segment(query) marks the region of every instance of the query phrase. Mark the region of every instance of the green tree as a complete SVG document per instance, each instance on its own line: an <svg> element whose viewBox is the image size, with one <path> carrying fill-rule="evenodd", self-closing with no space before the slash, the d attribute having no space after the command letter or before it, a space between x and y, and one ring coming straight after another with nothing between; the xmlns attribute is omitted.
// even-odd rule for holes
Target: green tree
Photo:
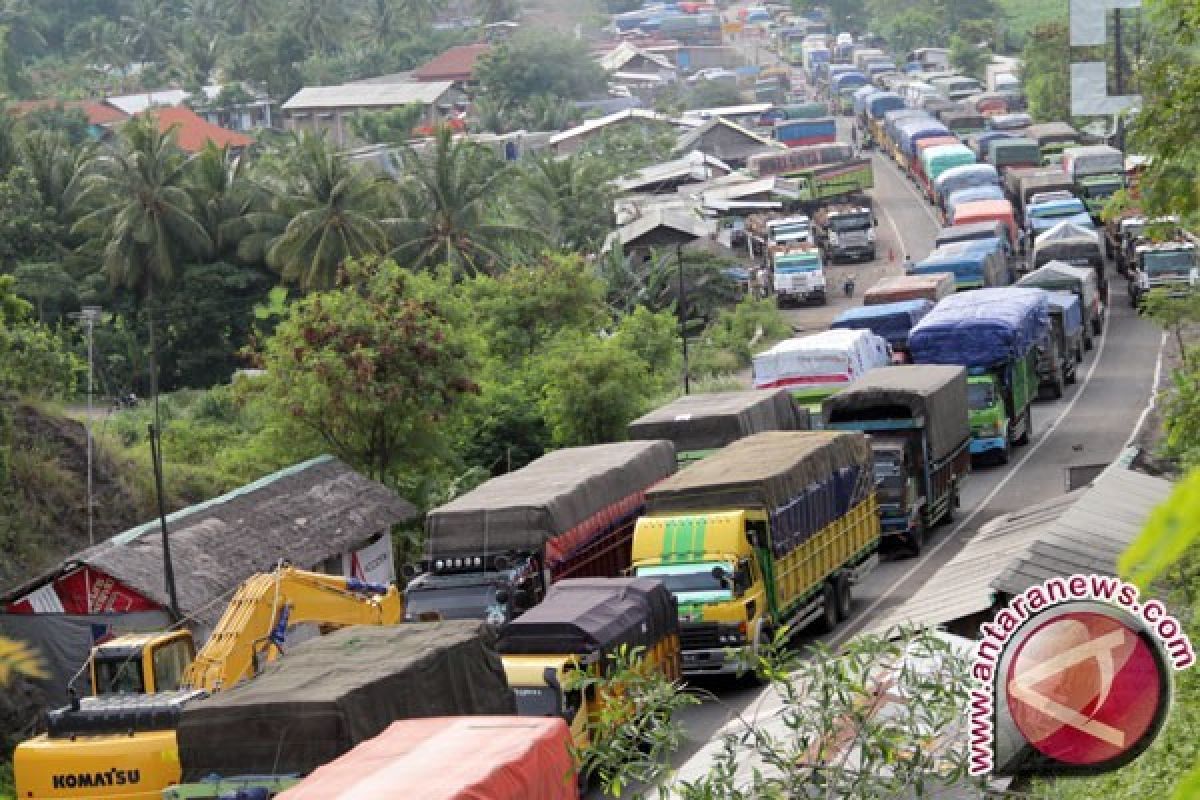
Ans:
<svg viewBox="0 0 1200 800"><path fill-rule="evenodd" d="M223 16L228 22L234 33L243 33L260 30L273 20L278 9L278 0L225 0Z"/></svg>
<svg viewBox="0 0 1200 800"><path fill-rule="evenodd" d="M324 0L292 0L286 4L288 11L287 24L312 50L321 53L333 53L345 36L349 20L346 6Z"/></svg>
<svg viewBox="0 0 1200 800"><path fill-rule="evenodd" d="M122 127L117 145L92 162L74 203L83 212L72 230L91 241L102 253L102 264L112 286L131 290L147 315L151 362L150 379L151 393L157 395L158 377L155 315L161 313L154 303L177 276L179 267L188 256L208 257L214 244L197 215L186 187L188 157L176 146L174 131L162 133L153 114L139 116Z"/></svg>
<svg viewBox="0 0 1200 800"><path fill-rule="evenodd" d="M445 453L443 420L453 411L462 396L478 390L470 378L472 368L461 334L465 321L451 317L447 308L419 292L418 284L429 279L409 274L393 262L376 263L350 262L345 267L352 286L309 296L294 304L263 352L266 391L296 424L317 434L336 455L376 479L395 485L403 471L418 471Z"/></svg>
<svg viewBox="0 0 1200 800"><path fill-rule="evenodd" d="M744 100L740 88L725 82L704 80L697 83L695 87L688 93L686 107L693 109L716 108L739 105Z"/></svg>
<svg viewBox="0 0 1200 800"><path fill-rule="evenodd" d="M1064 22L1054 22L1038 26L1031 31L1022 56L1021 80L1029 102L1030 113L1038 121L1070 120L1070 113L1068 28Z"/></svg>
<svg viewBox="0 0 1200 800"><path fill-rule="evenodd" d="M475 10L484 24L513 20L519 15L519 5L517 0L474 0Z"/></svg>
<svg viewBox="0 0 1200 800"><path fill-rule="evenodd" d="M968 76L983 80L985 65L990 63L991 54L989 50L980 46L974 38L969 38L966 33L950 36L950 61L959 71Z"/></svg>
<svg viewBox="0 0 1200 800"><path fill-rule="evenodd" d="M465 138L456 138L447 127L437 131L430 147L423 154L408 146L401 151L405 174L400 186L401 212L389 224L395 246L392 256L419 269L448 263L456 273L468 276L499 271L511 262L514 247L539 241L540 237L522 225L506 221L500 215L505 184L510 175L505 166L487 150Z"/></svg>
<svg viewBox="0 0 1200 800"><path fill-rule="evenodd" d="M0 266L9 271L20 261L48 259L57 254L62 231L53 208L45 206L36 179L25 166L15 166L0 181Z"/></svg>
<svg viewBox="0 0 1200 800"><path fill-rule="evenodd" d="M889 42L900 56L918 47L939 45L944 41L940 36L940 20L928 9L921 7L911 7L901 11L894 16L885 32Z"/></svg>
<svg viewBox="0 0 1200 800"><path fill-rule="evenodd" d="M31 305L17 295L17 280L11 275L1 275L0 280L0 393L7 397L13 394L41 396L62 399L71 395L76 390L81 364L56 332L33 319Z"/></svg>
<svg viewBox="0 0 1200 800"><path fill-rule="evenodd" d="M350 127L355 137L369 144L386 144L399 145L411 139L414 128L420 123L423 115L423 107L415 103L400 107L381 111L359 111L350 117Z"/></svg>
<svg viewBox="0 0 1200 800"><path fill-rule="evenodd" d="M403 10L395 0L364 0L355 20L358 31L358 39L365 46L369 48L385 49L398 39L407 34L407 27L404 23Z"/></svg>
<svg viewBox="0 0 1200 800"><path fill-rule="evenodd" d="M483 92L505 102L521 103L537 95L550 95L568 100L580 99L605 89L606 73L586 50L567 38L524 33L487 52L477 63L475 73Z"/></svg>
<svg viewBox="0 0 1200 800"><path fill-rule="evenodd" d="M864 5L856 0L792 0L791 4L794 11L800 15L818 8L826 10L831 24L835 31L841 31L858 30L864 27L863 13Z"/></svg>
<svg viewBox="0 0 1200 800"><path fill-rule="evenodd" d="M125 30L128 49L143 63L164 61L172 45L172 32L170 28L170 21L173 16L168 0L134 0L127 14L121 16L121 25Z"/></svg>
<svg viewBox="0 0 1200 800"><path fill-rule="evenodd" d="M375 177L339 158L322 136L306 133L295 141L292 185L283 201L284 207L291 218L282 234L274 241L267 253L268 264L282 275L284 280L311 289L332 287L337 281L339 271L350 260L385 253L387 248L387 234L377 215L380 207L380 184Z"/></svg>
<svg viewBox="0 0 1200 800"><path fill-rule="evenodd" d="M541 231L548 241L565 250L580 252L595 252L616 223L613 210L614 190L607 181L608 166L597 159L586 155L571 155L564 158L541 156L526 162L522 167L513 202L518 218L528 227Z"/></svg>
<svg viewBox="0 0 1200 800"><path fill-rule="evenodd" d="M214 253L221 258L232 258L249 265L264 265L266 252L271 242L284 230L286 219L271 210L271 197L268 191L248 177L251 162L247 157L209 142L190 164L186 184L199 217L214 245Z"/></svg>
<svg viewBox="0 0 1200 800"><path fill-rule="evenodd" d="M47 311L60 318L68 311L79 306L75 280L56 262L28 262L18 265L11 275L16 282L15 287L18 294L32 303L36 311L36 319L45 324Z"/></svg>

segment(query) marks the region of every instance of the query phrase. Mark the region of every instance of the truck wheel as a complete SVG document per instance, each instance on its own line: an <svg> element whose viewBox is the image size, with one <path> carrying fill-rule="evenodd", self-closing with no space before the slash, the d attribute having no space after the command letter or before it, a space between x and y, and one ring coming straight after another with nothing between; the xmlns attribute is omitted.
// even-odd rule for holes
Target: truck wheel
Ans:
<svg viewBox="0 0 1200 800"><path fill-rule="evenodd" d="M1081 346L1077 346L1074 353L1074 356L1076 364L1081 364L1083 361L1083 349Z"/></svg>
<svg viewBox="0 0 1200 800"><path fill-rule="evenodd" d="M838 575L835 585L835 589L837 598L837 614L839 621L844 621L849 618L852 608L853 601L852 592L852 585L847 574L843 573Z"/></svg>
<svg viewBox="0 0 1200 800"><path fill-rule="evenodd" d="M818 633L825 634L832 632L836 627L838 622L837 605L837 595L833 580L825 581L822 589L823 603L823 609L821 615L813 623L814 628Z"/></svg>
<svg viewBox="0 0 1200 800"><path fill-rule="evenodd" d="M1095 336L1100 336L1102 332L1103 328L1103 318L1100 316L1098 316L1093 319L1093 331Z"/></svg>
<svg viewBox="0 0 1200 800"><path fill-rule="evenodd" d="M1015 441L1015 445L1022 446L1029 444L1031 433L1032 421L1031 414L1032 416L1031 407L1025 411L1025 422L1024 429L1020 437Z"/></svg>

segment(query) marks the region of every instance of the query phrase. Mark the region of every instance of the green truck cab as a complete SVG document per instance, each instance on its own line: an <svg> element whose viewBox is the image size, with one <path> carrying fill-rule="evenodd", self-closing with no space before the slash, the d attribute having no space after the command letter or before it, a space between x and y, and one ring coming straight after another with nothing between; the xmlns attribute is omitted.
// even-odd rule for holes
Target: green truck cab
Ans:
<svg viewBox="0 0 1200 800"><path fill-rule="evenodd" d="M742 439L652 488L647 496L648 513L637 521L633 546L633 568L636 576L660 579L678 600L684 675L736 674L745 671L750 659L784 627L795 631L814 623L822 630L830 630L850 613L852 587L876 564L880 537L869 449L862 433L832 432L768 432Z"/></svg>
<svg viewBox="0 0 1200 800"><path fill-rule="evenodd" d="M1038 386L1036 367L1037 353L1032 350L1023 357L993 368L972 368L968 378L968 394L969 416L972 435L970 449L971 455L983 458L994 458L1001 464L1008 464L1012 447L1027 444L1031 433L1031 405Z"/></svg>

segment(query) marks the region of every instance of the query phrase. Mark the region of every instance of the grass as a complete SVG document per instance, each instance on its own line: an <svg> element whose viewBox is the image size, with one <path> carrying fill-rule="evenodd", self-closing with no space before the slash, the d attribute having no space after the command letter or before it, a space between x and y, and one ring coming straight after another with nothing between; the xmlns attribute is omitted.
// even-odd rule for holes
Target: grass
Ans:
<svg viewBox="0 0 1200 800"><path fill-rule="evenodd" d="M1009 21L1009 31L1022 38L1033 28L1040 24L1057 20L1066 22L1068 15L1068 4L1065 0L998 0L998 4L1003 10Z"/></svg>

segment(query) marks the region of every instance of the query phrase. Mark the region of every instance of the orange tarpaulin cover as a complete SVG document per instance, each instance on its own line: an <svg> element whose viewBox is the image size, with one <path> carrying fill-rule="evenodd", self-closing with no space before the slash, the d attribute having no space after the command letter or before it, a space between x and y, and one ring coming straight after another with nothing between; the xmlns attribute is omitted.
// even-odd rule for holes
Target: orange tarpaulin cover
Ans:
<svg viewBox="0 0 1200 800"><path fill-rule="evenodd" d="M568 749L570 733L562 718L472 716L402 720L394 723L380 735L360 745L334 761L319 768L293 788L279 795L277 800L575 800L579 797L572 759Z"/></svg>

